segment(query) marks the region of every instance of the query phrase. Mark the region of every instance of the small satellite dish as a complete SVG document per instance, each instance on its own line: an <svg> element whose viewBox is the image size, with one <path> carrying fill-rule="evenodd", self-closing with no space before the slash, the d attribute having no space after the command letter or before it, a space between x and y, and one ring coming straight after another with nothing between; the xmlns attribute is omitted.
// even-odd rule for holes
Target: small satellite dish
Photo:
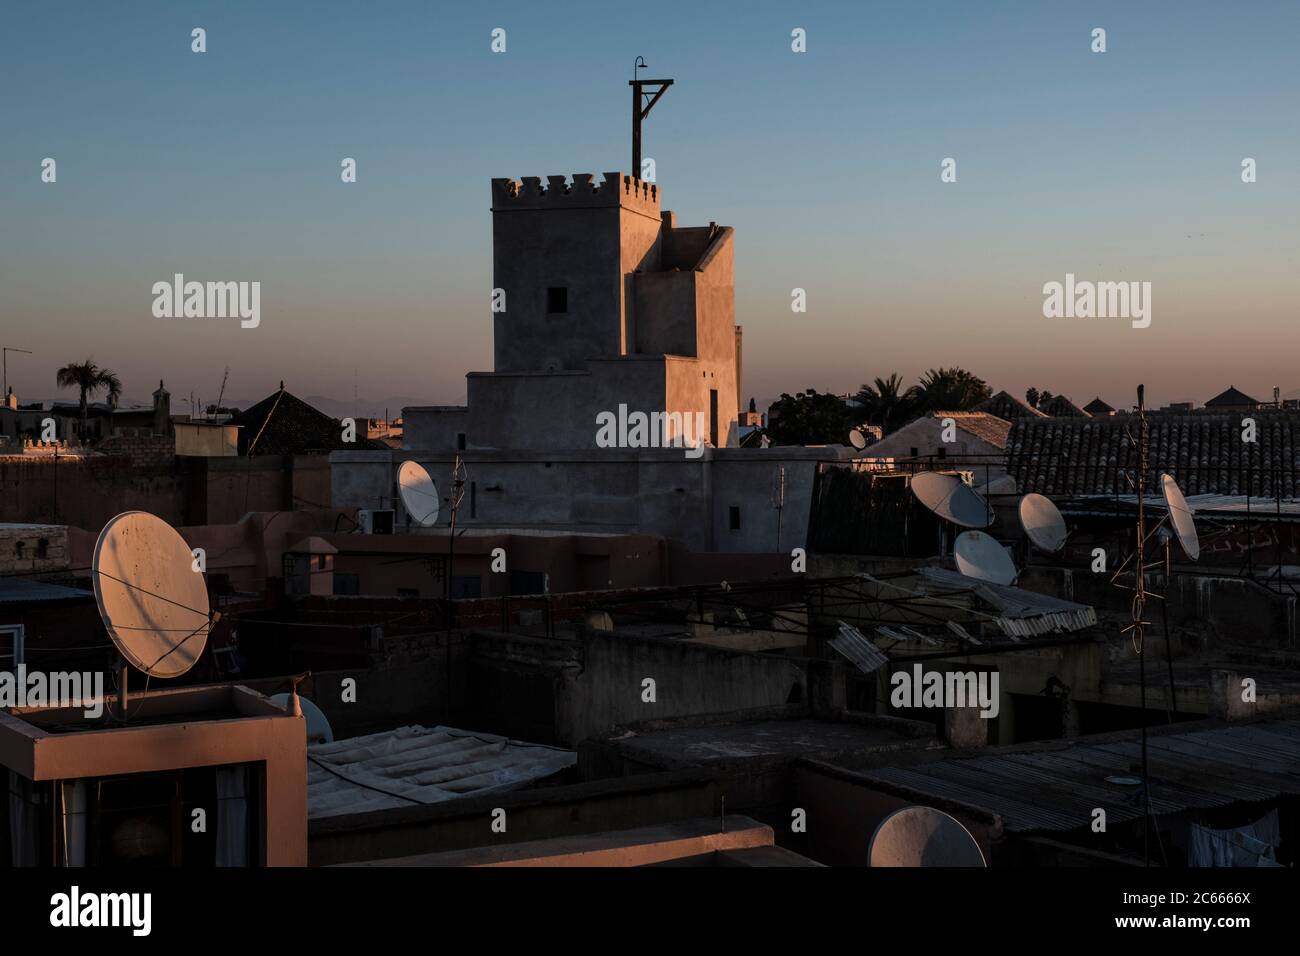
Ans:
<svg viewBox="0 0 1300 956"><path fill-rule="evenodd" d="M417 462L408 460L401 465L398 476L400 498L408 514L420 527L430 527L436 523L441 503L436 485L426 468Z"/></svg>
<svg viewBox="0 0 1300 956"><path fill-rule="evenodd" d="M308 745L322 743L332 743L334 739L332 728L324 713L310 700L300 694L299 701L303 716L305 720L307 741ZM271 702L283 707L288 707L290 700L290 693L280 693L274 695L270 698Z"/></svg>
<svg viewBox="0 0 1300 956"><path fill-rule="evenodd" d="M859 429L855 428L849 432L849 443L856 449L864 449L867 445L866 438Z"/></svg>
<svg viewBox="0 0 1300 956"><path fill-rule="evenodd" d="M189 671L200 658L211 627L208 595L203 573L195 570L192 549L174 528L156 516L139 510L119 514L104 525L93 551L93 586L99 611L108 634L126 663L155 678L175 678Z"/></svg>
<svg viewBox="0 0 1300 956"><path fill-rule="evenodd" d="M940 517L952 523L969 528L985 528L993 521L991 511L986 500L970 488L957 476L935 472L923 472L913 476L910 485L912 492L921 504Z"/></svg>
<svg viewBox="0 0 1300 956"><path fill-rule="evenodd" d="M1161 477L1162 493L1174 531L1187 557L1194 561L1199 558L1200 547L1192 510L1171 474L1165 473Z"/></svg>
<svg viewBox="0 0 1300 956"><path fill-rule="evenodd" d="M967 531L958 535L954 543L954 555L959 571L964 575L1002 585L1013 585L1018 576L1018 571L1004 547L992 537L981 531Z"/></svg>
<svg viewBox="0 0 1300 956"><path fill-rule="evenodd" d="M986 867L987 863L976 839L957 819L939 810L923 806L909 806L893 812L878 825L871 839L869 850L869 865L873 867Z"/></svg>
<svg viewBox="0 0 1300 956"><path fill-rule="evenodd" d="M1029 540L1040 549L1051 553L1059 552L1064 546L1067 536L1065 522L1059 510L1049 498L1040 494L1032 493L1022 497L1018 510L1020 523Z"/></svg>

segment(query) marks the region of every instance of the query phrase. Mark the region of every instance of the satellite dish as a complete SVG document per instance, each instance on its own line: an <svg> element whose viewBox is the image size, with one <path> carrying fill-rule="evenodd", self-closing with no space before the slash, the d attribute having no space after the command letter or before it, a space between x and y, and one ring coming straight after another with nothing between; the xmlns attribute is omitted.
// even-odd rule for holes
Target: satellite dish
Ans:
<svg viewBox="0 0 1300 956"><path fill-rule="evenodd" d="M926 806L909 806L893 812L878 825L871 839L869 850L869 865L873 867L986 867L987 863L976 839L960 822L947 813Z"/></svg>
<svg viewBox="0 0 1300 956"><path fill-rule="evenodd" d="M940 517L952 523L969 528L983 528L988 526L992 519L991 511L986 500L970 488L957 476L935 472L923 472L913 476L910 484L912 492L921 504Z"/></svg>
<svg viewBox="0 0 1300 956"><path fill-rule="evenodd" d="M1014 477L1010 475L1001 475L992 479L976 488L977 492L983 495L998 494L1004 494L1008 495L1015 494L1017 490L1017 485Z"/></svg>
<svg viewBox="0 0 1300 956"><path fill-rule="evenodd" d="M1002 585L1013 585L1018 576L1018 571L1004 547L992 537L981 531L966 531L957 536L954 545L954 555L959 571L964 575Z"/></svg>
<svg viewBox="0 0 1300 956"><path fill-rule="evenodd" d="M398 475L399 492L403 505L410 516L420 527L430 527L436 523L441 503L436 485L426 468L417 462L408 460L401 465Z"/></svg>
<svg viewBox="0 0 1300 956"><path fill-rule="evenodd" d="M1047 552L1059 552L1064 546L1067 536L1065 522L1059 510L1049 498L1040 494L1032 493L1026 495L1021 499L1018 510L1020 524L1033 545Z"/></svg>
<svg viewBox="0 0 1300 956"><path fill-rule="evenodd" d="M855 428L849 432L849 443L856 449L864 449L867 445L866 438L859 429Z"/></svg>
<svg viewBox="0 0 1300 956"><path fill-rule="evenodd" d="M94 591L100 615L111 639L126 662L151 677L175 678L190 670L202 654L211 626L207 589L203 574L193 569L194 557L190 547L175 529L156 516L139 510L119 514L105 525L96 542L92 562Z"/></svg>
<svg viewBox="0 0 1300 956"><path fill-rule="evenodd" d="M1184 551L1193 562L1199 558L1200 549L1199 540L1193 517L1193 512L1171 474L1165 473L1161 477L1162 493L1174 531Z"/></svg>
<svg viewBox="0 0 1300 956"><path fill-rule="evenodd" d="M298 698L306 726L307 744L332 743L334 739L332 728L327 718L317 705L300 694ZM271 702L283 707L288 707L291 696L287 693L280 693L274 695L270 698Z"/></svg>

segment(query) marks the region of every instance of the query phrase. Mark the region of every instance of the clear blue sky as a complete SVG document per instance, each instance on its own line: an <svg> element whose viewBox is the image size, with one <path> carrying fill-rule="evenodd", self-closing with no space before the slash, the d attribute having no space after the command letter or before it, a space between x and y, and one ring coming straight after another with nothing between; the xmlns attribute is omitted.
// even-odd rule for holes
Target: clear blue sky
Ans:
<svg viewBox="0 0 1300 956"><path fill-rule="evenodd" d="M843 391L896 369L910 379L932 365L960 364L1019 394L1028 385L1125 404L1140 380L1156 402L1208 397L1231 383L1264 399L1273 385L1300 390L1295 354L1300 208L1300 2L986 3L594 3L268 2L2 3L0 11L0 343L38 352L10 358L10 382L22 396L52 397L55 367L88 354L121 374L128 398L145 399L161 376L176 395L215 398L224 365L232 368L228 395L257 400L283 380L301 395L364 396L459 401L466 371L491 369L489 178L628 169L629 68L638 54L675 83L647 124L645 153L655 159L665 204L687 225L715 220L737 228L737 315L746 332L745 391L762 399L809 386ZM150 286L178 271L197 279L261 280L263 325L154 319ZM1042 316L1042 285L1072 272L1081 278L1153 282L1153 326L1136 331L1124 320L1049 320ZM358 159L359 183L339 182L342 157ZM791 288L808 290L808 314L790 313ZM40 183L42 158L58 160L58 184ZM1089 52L1092 28L1107 29L1108 53ZM492 28L507 29L507 54L489 52ZM1259 182L1240 183L1240 161L1257 159ZM208 53L190 52L192 27L207 29ZM941 184L938 164L957 159L958 183ZM792 28L807 29L808 53L790 52Z"/></svg>

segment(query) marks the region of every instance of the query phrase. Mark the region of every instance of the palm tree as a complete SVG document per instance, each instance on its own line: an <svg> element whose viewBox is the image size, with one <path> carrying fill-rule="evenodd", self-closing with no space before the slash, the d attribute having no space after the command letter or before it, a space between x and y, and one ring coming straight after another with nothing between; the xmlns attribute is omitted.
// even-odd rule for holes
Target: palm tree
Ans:
<svg viewBox="0 0 1300 956"><path fill-rule="evenodd" d="M991 396L992 390L981 378L959 367L931 369L921 378L918 388L919 396L925 407L931 411L963 411L971 409Z"/></svg>
<svg viewBox="0 0 1300 956"><path fill-rule="evenodd" d="M81 429L80 436L84 444L87 429L88 399L97 392L105 391L109 404L115 407L121 395L122 388L120 380L114 371L98 367L90 357L83 362L66 364L56 372L56 383L59 388L79 388Z"/></svg>
<svg viewBox="0 0 1300 956"><path fill-rule="evenodd" d="M876 377L873 384L862 384L858 397L866 412L870 422L880 425L883 433L889 433L891 423L907 417L915 408L917 400L917 391L914 387L904 389L902 377L897 373L893 373L887 378Z"/></svg>

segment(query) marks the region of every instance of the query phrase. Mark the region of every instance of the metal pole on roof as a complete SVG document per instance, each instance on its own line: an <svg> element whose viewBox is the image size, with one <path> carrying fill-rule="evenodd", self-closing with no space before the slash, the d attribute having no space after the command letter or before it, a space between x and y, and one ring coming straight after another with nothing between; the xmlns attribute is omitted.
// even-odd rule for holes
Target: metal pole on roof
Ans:
<svg viewBox="0 0 1300 956"><path fill-rule="evenodd" d="M8 395L7 374L7 352L12 351L18 353L29 354L35 354L28 350L10 347L0 348L0 361L3 365L3 395L6 400Z"/></svg>
<svg viewBox="0 0 1300 956"><path fill-rule="evenodd" d="M1144 502L1147 479L1149 434L1144 404L1144 385L1139 385L1137 391L1139 423L1138 460L1138 509L1136 534L1135 591L1132 608L1132 620L1133 638L1139 662L1141 717L1141 751L1143 794L1143 848L1144 866L1150 866L1149 844L1150 804L1145 669L1145 657L1143 643L1143 622L1145 598L1145 517Z"/></svg>

